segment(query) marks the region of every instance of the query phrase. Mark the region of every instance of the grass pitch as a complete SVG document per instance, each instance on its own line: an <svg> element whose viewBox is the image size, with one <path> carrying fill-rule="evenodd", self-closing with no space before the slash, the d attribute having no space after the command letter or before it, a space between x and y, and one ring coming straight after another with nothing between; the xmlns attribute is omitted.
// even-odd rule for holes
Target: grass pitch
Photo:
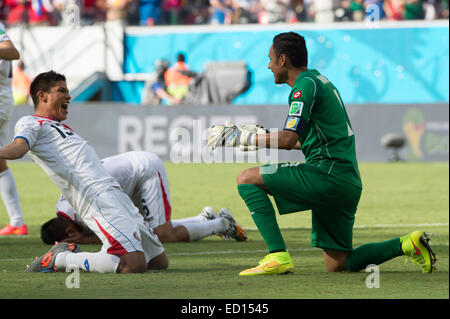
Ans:
<svg viewBox="0 0 450 319"><path fill-rule="evenodd" d="M277 217L296 268L296 274L287 276L240 278L238 272L256 264L266 253L266 247L236 189L235 177L243 169L255 165L243 164L166 164L169 177L174 219L196 215L206 204L217 209L228 206L240 224L248 230L248 242L241 243L224 241L216 236L194 243L165 244L170 263L167 271L150 271L144 274L123 275L113 274L80 273L80 287L70 289L65 286L69 273L24 273L25 267L35 256L40 256L50 248L39 239L39 228L42 223L55 216L55 205L59 195L58 190L40 168L30 162L8 162L16 179L25 221L29 227L30 235L17 237L5 236L0 238L0 299L36 298L91 299L115 298L134 299L235 299L343 299L391 299L396 298L449 299L449 275L448 269L449 243L449 163L361 163L360 167L364 188L356 220L354 235L354 245L391 239L415 230L424 230L432 234L431 244L438 258L438 271L424 276L418 267L410 262L405 264L403 256L380 265L380 288L366 288L366 280L369 274L363 271L358 273L327 273L324 266L321 251L310 247L311 223L310 211ZM6 225L9 220L2 204L0 204L0 226ZM84 244L83 251L98 251L101 246Z"/></svg>

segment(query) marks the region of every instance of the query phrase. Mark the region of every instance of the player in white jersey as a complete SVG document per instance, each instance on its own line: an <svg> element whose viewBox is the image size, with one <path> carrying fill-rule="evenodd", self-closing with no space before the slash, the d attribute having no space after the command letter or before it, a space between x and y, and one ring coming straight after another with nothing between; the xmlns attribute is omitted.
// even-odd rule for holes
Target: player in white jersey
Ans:
<svg viewBox="0 0 450 319"><path fill-rule="evenodd" d="M61 122L67 118L69 104L71 99L64 76L52 71L36 75L30 86L30 92L35 108L34 115L24 116L16 124L14 141L0 149L0 159L19 159L27 153L49 176L80 215L85 224L99 237L103 244L102 250L97 253L78 252L79 248L75 244L58 243L46 254L32 262L27 271L51 272L62 270L71 265L75 265L84 270L94 272L108 272L131 273L143 272L149 269L165 269L168 265L168 258L161 243L151 228L139 213L128 196L123 192L115 179L107 173L92 147L69 127Z"/></svg>
<svg viewBox="0 0 450 319"><path fill-rule="evenodd" d="M162 243L196 241L208 236L217 235L227 238L233 238L238 241L246 241L245 231L237 223L228 209L222 208L217 215L211 207L207 206L197 216L176 220L171 220L172 207L167 173L162 160L155 153L139 151L133 151L105 158L101 161L107 172L117 180L123 190L131 199L141 214L154 230ZM82 219L62 194L56 206L57 216L44 224L41 228L41 237L44 243L50 244L56 241L67 241L81 244L86 243L98 243L98 239L86 228Z"/></svg>
<svg viewBox="0 0 450 319"><path fill-rule="evenodd" d="M12 78L12 60L16 60L20 58L20 54L6 33L4 25L0 21L0 148L10 142L10 127L9 120L14 104L11 82ZM0 159L0 193L10 220L9 224L0 229L0 236L7 235L24 235L28 234L27 226L24 222L15 180L4 159Z"/></svg>

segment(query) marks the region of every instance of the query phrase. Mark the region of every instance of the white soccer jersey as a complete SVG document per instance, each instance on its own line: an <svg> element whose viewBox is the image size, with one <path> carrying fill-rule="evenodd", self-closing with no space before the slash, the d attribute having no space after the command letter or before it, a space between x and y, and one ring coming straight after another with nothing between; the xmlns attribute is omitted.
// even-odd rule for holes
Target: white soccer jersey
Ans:
<svg viewBox="0 0 450 319"><path fill-rule="evenodd" d="M171 208L169 187L167 174L162 160L155 154L149 152L133 151L105 158L101 161L106 171L118 181L124 193L128 195L141 214L151 227L155 228L169 220L171 215ZM62 215L83 226L80 222L81 218L77 217L77 213L64 199L62 195L56 206L57 213Z"/></svg>
<svg viewBox="0 0 450 319"><path fill-rule="evenodd" d="M42 168L58 187L73 207L83 216L87 210L90 203L95 197L99 193L109 188L114 187L121 188L116 180L111 176L108 173L102 165L95 151L89 144L66 125L56 120L49 118L32 115L22 117L16 124L14 139L18 138L22 138L27 141L29 148L28 156Z"/></svg>
<svg viewBox="0 0 450 319"><path fill-rule="evenodd" d="M0 58L0 119L9 119L10 114L12 109L14 105L11 82L12 78L12 66L11 61L4 60ZM0 43L4 41L11 40L6 33L4 25L0 21Z"/></svg>
<svg viewBox="0 0 450 319"><path fill-rule="evenodd" d="M87 231L91 230L89 228L78 213L70 204L64 196L65 195L62 195L57 203L57 215L61 215L79 225L83 230Z"/></svg>

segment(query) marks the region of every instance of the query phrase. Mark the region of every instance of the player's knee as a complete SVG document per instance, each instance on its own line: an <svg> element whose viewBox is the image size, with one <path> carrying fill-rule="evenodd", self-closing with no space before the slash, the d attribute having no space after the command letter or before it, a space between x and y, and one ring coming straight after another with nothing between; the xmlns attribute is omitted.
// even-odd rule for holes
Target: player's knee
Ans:
<svg viewBox="0 0 450 319"><path fill-rule="evenodd" d="M117 272L120 273L124 274L129 273L142 273L146 271L147 271L147 264L145 260L144 254L141 252L136 252L138 251L130 253L129 253L120 257L120 261L119 266Z"/></svg>
<svg viewBox="0 0 450 319"><path fill-rule="evenodd" d="M349 253L348 252L334 251L324 251L324 259L326 270L329 272L338 272L345 271L346 269L346 259Z"/></svg>
<svg viewBox="0 0 450 319"><path fill-rule="evenodd" d="M254 184L254 185L258 184L258 179L255 172L256 172L255 169L249 168L251 169L247 169L239 173L237 177L237 183L238 185L245 184Z"/></svg>
<svg viewBox="0 0 450 319"><path fill-rule="evenodd" d="M164 251L163 253L157 256L150 260L148 264L147 263L147 268L153 270L165 270L168 268L169 262L167 254Z"/></svg>
<svg viewBox="0 0 450 319"><path fill-rule="evenodd" d="M332 265L326 264L326 268L328 272L340 272L345 271L345 265L344 267L341 265L334 264Z"/></svg>

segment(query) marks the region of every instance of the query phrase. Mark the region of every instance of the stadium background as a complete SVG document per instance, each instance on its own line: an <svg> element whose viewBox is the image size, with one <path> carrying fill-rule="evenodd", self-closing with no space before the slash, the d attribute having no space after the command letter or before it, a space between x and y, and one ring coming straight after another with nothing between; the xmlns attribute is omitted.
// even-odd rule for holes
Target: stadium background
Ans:
<svg viewBox="0 0 450 319"><path fill-rule="evenodd" d="M414 298L415 306L421 298L448 298L448 51L448 9L447 16L439 15L440 20L382 21L378 23L348 22L327 23L306 19L300 23L215 25L200 19L201 25L147 26L102 20L78 25L53 26L9 24L7 31L20 51L29 77L50 69L66 74L73 99L67 123L94 146L101 157L132 149L143 149L155 152L166 160L176 217L182 218L198 212L206 203L216 207L228 206L248 232L249 241L244 244L213 238L189 245L185 243L166 245L172 263L168 271L131 276L105 275L82 273L80 289L66 289L66 273L57 273L52 276L24 276L23 270L33 257L44 253L49 248L39 239L39 227L43 221L54 216L54 206L60 193L42 170L24 157L23 162L13 161L9 164L15 175L25 215L30 231L29 236L5 236L0 242L0 299L44 298L96 299L103 298L278 298L270 288L282 283L286 298L371 298ZM382 265L381 289L367 289L365 282L367 273L329 274L323 268L321 251L310 248L311 217L308 213L285 215L279 222L293 255L299 276L246 281L236 277L237 272L258 260L266 248L249 214L236 192L235 177L242 169L256 164L217 164L181 165L170 163L181 158L170 154L181 150L187 161L202 161L203 134L208 125L230 119L237 124L256 122L269 127L280 127L285 120L288 86L276 86L267 67L269 46L275 33L291 30L306 34L310 51L310 67L316 67L334 82L342 94L356 134L358 156L365 187L355 227L355 245L383 240L421 228L433 233L433 243L439 259L439 270L430 277L422 275L414 265L395 260ZM205 105L151 106L139 104L144 82L154 70L155 59L166 58L172 63L180 51L186 52L188 65L195 71L202 72L208 63L244 60L251 72L251 87L229 104ZM385 164L392 154L381 145L381 138L389 133L399 134L408 141L399 154L406 162ZM12 115L11 128L19 117L33 112L32 105L16 105ZM299 151L280 153L280 159L301 159ZM84 245L83 250L97 252L100 247ZM8 217L2 208L1 221L6 225ZM178 138L187 132L188 138L180 144ZM145 300L145 306L160 306ZM423 4L447 2L428 0ZM187 1L190 6L204 1ZM330 2L324 0L302 2ZM170 307L175 313L180 308Z"/></svg>
<svg viewBox="0 0 450 319"><path fill-rule="evenodd" d="M417 161L447 161L449 152L448 122L449 82L449 41L447 20L430 21L380 21L376 23L354 22L327 24L304 23L265 25L253 24L237 25L163 26L155 27L127 26L121 21L106 22L102 25L45 27L12 27L7 31L22 53L26 73L31 77L50 68L66 75L73 100L69 121L72 126L94 145L101 157L129 150L146 150L155 152L165 160L171 160L171 154L180 146L178 126L188 131L189 138L181 141L184 157L174 162L196 161L206 141L205 130L210 124L220 124L229 118L233 121L259 123L271 128L278 128L284 123L287 99L290 88L286 85L275 85L268 64L268 51L273 36L280 32L293 30L305 35L309 51L309 68L316 68L333 81L340 91L356 133L358 157L363 161L387 161L393 153L381 144L381 138L387 134L401 136L407 143L400 151L401 159ZM150 106L140 104L145 82L155 70L155 60L166 59L172 64L180 51L186 55L189 68L200 74L212 63L243 62L248 67L250 84L248 89L228 103L192 103L173 106ZM301 152L279 151L277 156L281 161L302 159ZM20 116L31 113L31 106L15 106L12 118L12 126ZM229 74L218 87L234 80ZM133 136L140 140L134 144L125 142ZM200 121L200 130L194 131L194 121ZM102 121L100 126L95 125L94 119ZM194 138L202 143L195 146Z"/></svg>

